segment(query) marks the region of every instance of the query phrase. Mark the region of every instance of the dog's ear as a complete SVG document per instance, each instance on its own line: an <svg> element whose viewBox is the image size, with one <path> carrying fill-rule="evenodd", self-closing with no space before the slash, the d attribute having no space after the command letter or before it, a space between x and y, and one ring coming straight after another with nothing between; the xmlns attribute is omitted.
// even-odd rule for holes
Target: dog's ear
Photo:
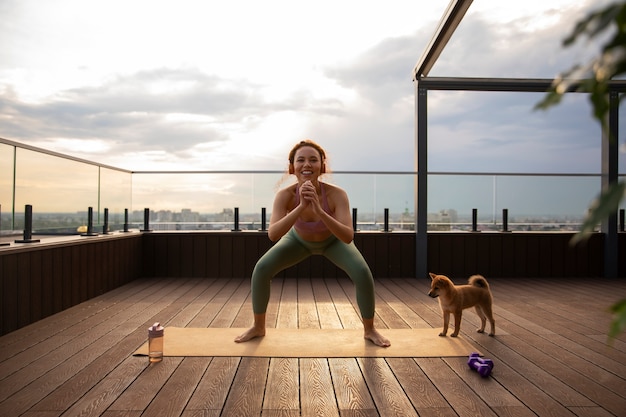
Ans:
<svg viewBox="0 0 626 417"><path fill-rule="evenodd" d="M429 273L429 274L431 278L431 280L434 280L436 278L436 274L433 273Z"/></svg>

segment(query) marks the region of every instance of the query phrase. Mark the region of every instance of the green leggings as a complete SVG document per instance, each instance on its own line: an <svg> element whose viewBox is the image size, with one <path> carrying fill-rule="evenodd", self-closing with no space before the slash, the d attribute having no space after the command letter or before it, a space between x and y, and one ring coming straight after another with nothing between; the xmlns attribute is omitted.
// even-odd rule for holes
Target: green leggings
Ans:
<svg viewBox="0 0 626 417"><path fill-rule="evenodd" d="M355 285L357 301L361 315L363 319L373 319L375 310L374 280L370 269L362 255L353 243L347 244L339 240L333 235L323 241L317 242L311 242L302 239L293 228L287 233L259 259L253 271L251 281L251 291L254 314L265 314L270 296L271 281L274 276L283 270L298 263L310 256L315 254L324 256L348 274Z"/></svg>

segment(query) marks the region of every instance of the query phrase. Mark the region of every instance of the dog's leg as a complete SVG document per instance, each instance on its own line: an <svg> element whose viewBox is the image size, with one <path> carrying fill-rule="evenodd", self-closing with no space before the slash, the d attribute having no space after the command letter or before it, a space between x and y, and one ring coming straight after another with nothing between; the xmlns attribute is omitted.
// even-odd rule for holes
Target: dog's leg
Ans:
<svg viewBox="0 0 626 417"><path fill-rule="evenodd" d="M458 309L460 310L454 311L454 316L455 322L454 327L455 325L454 331L451 335L451 337L457 337L459 333L461 324L462 313L462 309Z"/></svg>
<svg viewBox="0 0 626 417"><path fill-rule="evenodd" d="M491 330L490 331L489 336L494 336L495 334L495 321L493 316L492 307L491 305L487 305L489 306L485 306L484 312L490 323ZM484 323L483 326L484 328Z"/></svg>
<svg viewBox="0 0 626 417"><path fill-rule="evenodd" d="M444 320L442 332L438 335L440 336L444 336L444 338L447 334L448 328L449 327L450 313L449 311L442 311L443 315L443 320Z"/></svg>
<svg viewBox="0 0 626 417"><path fill-rule="evenodd" d="M475 306L475 310L481 321L481 327L476 331L479 333L483 333L486 325L486 318L485 314L480 306L476 305L478 306Z"/></svg>

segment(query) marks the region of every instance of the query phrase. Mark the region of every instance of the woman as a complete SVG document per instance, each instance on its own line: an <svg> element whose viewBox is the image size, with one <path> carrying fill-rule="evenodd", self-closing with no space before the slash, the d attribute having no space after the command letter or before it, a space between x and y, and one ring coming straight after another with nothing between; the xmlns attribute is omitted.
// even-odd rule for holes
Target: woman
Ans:
<svg viewBox="0 0 626 417"><path fill-rule="evenodd" d="M364 328L364 338L379 346L386 347L390 346L389 340L380 334L374 327L375 298L373 277L368 265L354 244L352 223L349 200L345 191L339 187L319 181L319 177L326 172L326 155L324 150L313 141L305 140L295 145L289 154L289 174L296 175L297 183L278 191L274 201L268 232L270 240L277 243L260 258L253 271L251 282L251 292L254 316L254 325L234 340L241 343L265 335L265 319L267 305L269 301L271 280L276 274L314 254L324 255L347 273L355 284L358 304Z"/></svg>

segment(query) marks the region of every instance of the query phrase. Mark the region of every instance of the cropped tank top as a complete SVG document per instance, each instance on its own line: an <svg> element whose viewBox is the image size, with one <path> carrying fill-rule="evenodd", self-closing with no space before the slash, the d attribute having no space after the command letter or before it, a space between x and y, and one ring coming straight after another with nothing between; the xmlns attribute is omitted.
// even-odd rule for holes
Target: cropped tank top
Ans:
<svg viewBox="0 0 626 417"><path fill-rule="evenodd" d="M319 232L324 232L328 230L327 226L320 220L313 222L306 222L298 218L295 223L294 226L297 230L314 233ZM331 215L334 213L330 209L327 198L324 186L322 182L320 182L321 195L322 201L322 207L325 212ZM299 187L296 184L296 205L298 205L300 201Z"/></svg>

